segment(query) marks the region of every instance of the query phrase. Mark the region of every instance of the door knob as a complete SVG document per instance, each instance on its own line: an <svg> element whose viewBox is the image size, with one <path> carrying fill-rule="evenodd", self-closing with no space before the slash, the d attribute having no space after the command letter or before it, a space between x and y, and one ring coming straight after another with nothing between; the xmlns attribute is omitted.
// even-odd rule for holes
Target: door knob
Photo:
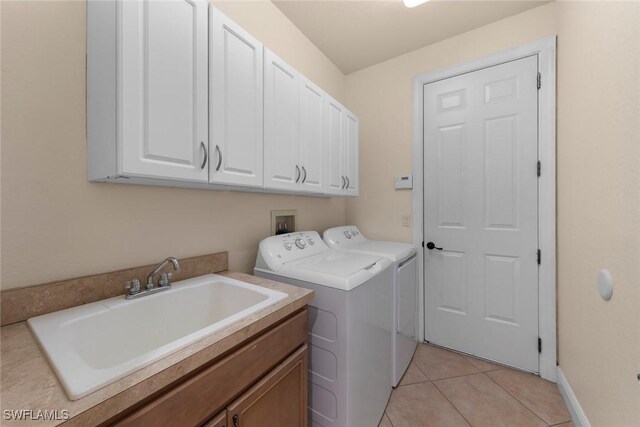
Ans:
<svg viewBox="0 0 640 427"><path fill-rule="evenodd" d="M432 242L428 242L426 245L426 247L430 250L435 249L439 250L443 250L443 248L441 247L436 247L434 243Z"/></svg>

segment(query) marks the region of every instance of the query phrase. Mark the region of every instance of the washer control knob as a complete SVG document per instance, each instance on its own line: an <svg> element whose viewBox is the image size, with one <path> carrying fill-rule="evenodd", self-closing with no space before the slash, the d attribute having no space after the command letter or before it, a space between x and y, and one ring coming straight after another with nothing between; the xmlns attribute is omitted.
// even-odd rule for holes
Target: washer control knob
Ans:
<svg viewBox="0 0 640 427"><path fill-rule="evenodd" d="M292 244L289 242L285 242L284 244L284 248L288 251L290 251L292 248Z"/></svg>
<svg viewBox="0 0 640 427"><path fill-rule="evenodd" d="M352 235L351 237L351 232L347 230L348 231L344 231L344 234L347 239L351 239Z"/></svg>
<svg viewBox="0 0 640 427"><path fill-rule="evenodd" d="M306 245L305 241L300 238L298 238L295 240L295 244L299 249L303 249L307 246Z"/></svg>
<svg viewBox="0 0 640 427"><path fill-rule="evenodd" d="M313 238L309 238L308 241L309 245L314 245L315 243L314 239Z"/></svg>

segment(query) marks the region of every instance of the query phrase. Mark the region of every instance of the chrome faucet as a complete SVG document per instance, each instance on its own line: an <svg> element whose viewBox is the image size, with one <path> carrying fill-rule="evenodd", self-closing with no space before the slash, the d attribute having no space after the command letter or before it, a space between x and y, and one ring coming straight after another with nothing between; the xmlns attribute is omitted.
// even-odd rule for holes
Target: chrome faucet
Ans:
<svg viewBox="0 0 640 427"><path fill-rule="evenodd" d="M141 290L140 281L137 279L125 282L125 289L127 290L126 299L135 299L147 295L170 289L171 287L170 281L172 277L172 273L161 273L157 287L154 283L154 279L167 264L171 263L175 271L179 273L180 269L178 260L174 257L168 257L159 264L147 277L146 290Z"/></svg>
<svg viewBox="0 0 640 427"><path fill-rule="evenodd" d="M168 257L159 264L147 277L146 289L152 289L155 287L154 282L154 278L169 262L172 263L173 267L176 272L180 272L180 268L178 260L174 257ZM159 282L157 287L163 287L170 286L171 272L162 274Z"/></svg>

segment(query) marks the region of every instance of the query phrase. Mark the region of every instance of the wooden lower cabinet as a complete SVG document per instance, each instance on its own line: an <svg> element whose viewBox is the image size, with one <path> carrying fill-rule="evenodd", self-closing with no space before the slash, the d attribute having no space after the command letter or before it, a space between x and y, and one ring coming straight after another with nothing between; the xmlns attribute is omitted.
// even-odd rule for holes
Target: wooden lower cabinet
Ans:
<svg viewBox="0 0 640 427"><path fill-rule="evenodd" d="M228 417L226 409L220 413L210 420L209 421L202 425L202 427L226 427L231 425L227 423L227 419Z"/></svg>
<svg viewBox="0 0 640 427"><path fill-rule="evenodd" d="M305 345L297 351L244 394L227 407L227 426L232 427L307 427L307 346Z"/></svg>
<svg viewBox="0 0 640 427"><path fill-rule="evenodd" d="M307 312L306 308L293 314L264 332L250 339L229 354L212 362L210 366L196 374L186 378L179 384L149 402L130 411L124 417L104 424L122 427L152 426L157 427L194 427L198 426L213 427L277 427L307 427Z"/></svg>

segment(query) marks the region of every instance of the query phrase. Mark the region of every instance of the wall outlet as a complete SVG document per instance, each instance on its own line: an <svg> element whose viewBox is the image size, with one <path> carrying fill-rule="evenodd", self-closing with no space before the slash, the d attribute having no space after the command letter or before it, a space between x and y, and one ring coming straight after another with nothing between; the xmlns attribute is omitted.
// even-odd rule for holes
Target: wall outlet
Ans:
<svg viewBox="0 0 640 427"><path fill-rule="evenodd" d="M402 215L404 216L401 216L401 221L402 227L410 227L410 217L406 215Z"/></svg>

